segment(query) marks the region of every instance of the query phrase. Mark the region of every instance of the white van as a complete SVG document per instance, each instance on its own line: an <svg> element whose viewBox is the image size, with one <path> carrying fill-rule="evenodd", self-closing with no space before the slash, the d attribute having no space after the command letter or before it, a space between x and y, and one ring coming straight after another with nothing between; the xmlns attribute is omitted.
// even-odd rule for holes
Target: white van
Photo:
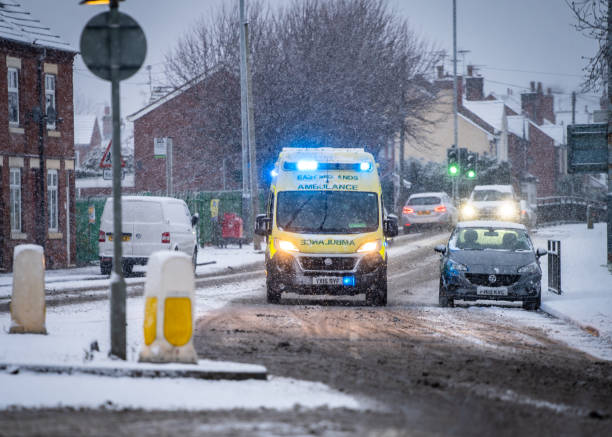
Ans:
<svg viewBox="0 0 612 437"><path fill-rule="evenodd" d="M185 202L179 199L164 197L136 196L122 196L122 241L123 270L125 274L130 274L134 265L146 265L149 257L153 252L161 250L175 250L183 252L192 257L195 269L197 254L197 243L195 226L198 220L198 215L192 216ZM111 273L114 252L113 247L113 198L107 198L101 220L99 235L99 253L101 274L106 275Z"/></svg>

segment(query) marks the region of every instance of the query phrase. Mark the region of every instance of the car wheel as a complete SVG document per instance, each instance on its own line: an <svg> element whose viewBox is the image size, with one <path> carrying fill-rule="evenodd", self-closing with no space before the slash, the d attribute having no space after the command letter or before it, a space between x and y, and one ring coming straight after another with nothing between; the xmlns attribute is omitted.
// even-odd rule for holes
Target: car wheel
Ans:
<svg viewBox="0 0 612 437"><path fill-rule="evenodd" d="M112 262L102 262L101 261L100 266L101 275L110 275L112 268Z"/></svg>
<svg viewBox="0 0 612 437"><path fill-rule="evenodd" d="M371 306L387 306L387 280L386 267L384 267L381 272L375 284L366 291L366 305Z"/></svg>
<svg viewBox="0 0 612 437"><path fill-rule="evenodd" d="M267 297L267 302L273 304L279 304L281 300L281 296L282 292L279 290L278 285L274 279L268 276L266 281Z"/></svg>
<svg viewBox="0 0 612 437"><path fill-rule="evenodd" d="M443 286L442 279L440 279L439 288L439 306L442 307L454 307L454 299L446 294Z"/></svg>
<svg viewBox="0 0 612 437"><path fill-rule="evenodd" d="M535 311L539 309L541 305L541 294L538 294L537 298L533 300L527 300L523 301L523 309L530 311Z"/></svg>
<svg viewBox="0 0 612 437"><path fill-rule="evenodd" d="M133 271L133 265L131 262L125 261L124 261L122 265L124 275L131 275Z"/></svg>

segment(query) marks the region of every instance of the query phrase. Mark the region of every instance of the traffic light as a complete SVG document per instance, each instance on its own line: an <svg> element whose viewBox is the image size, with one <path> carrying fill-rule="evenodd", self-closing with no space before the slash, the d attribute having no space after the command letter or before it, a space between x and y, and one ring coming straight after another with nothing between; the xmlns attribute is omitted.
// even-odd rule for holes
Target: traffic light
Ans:
<svg viewBox="0 0 612 437"><path fill-rule="evenodd" d="M459 176L460 172L458 150L458 148L452 147L447 149L447 156L448 174L452 177Z"/></svg>
<svg viewBox="0 0 612 437"><path fill-rule="evenodd" d="M475 179L477 175L477 166L478 154L474 152L468 152L466 158L464 169L465 169L464 173L468 179Z"/></svg>

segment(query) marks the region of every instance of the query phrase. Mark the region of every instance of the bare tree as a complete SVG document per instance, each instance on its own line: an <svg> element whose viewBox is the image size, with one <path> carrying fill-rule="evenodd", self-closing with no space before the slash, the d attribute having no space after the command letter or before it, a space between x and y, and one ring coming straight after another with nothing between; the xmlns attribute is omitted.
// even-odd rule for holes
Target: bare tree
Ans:
<svg viewBox="0 0 612 437"><path fill-rule="evenodd" d="M435 94L423 77L431 71L440 54L412 32L406 22L391 13L385 0L302 0L293 2L280 9L272 11L252 1L249 16L250 43L253 63L253 80L257 136L260 150L258 157L262 164L271 163L281 147L290 145L363 146L375 153L391 142L402 128L407 136L419 137L419 124L426 123L424 115L435 99ZM183 38L166 58L166 71L171 82L176 85L220 66L238 75L239 61L239 32L237 10L223 8L212 20L201 20Z"/></svg>
<svg viewBox="0 0 612 437"><path fill-rule="evenodd" d="M584 92L591 91L598 91L607 87L607 40L608 26L607 22L608 18L608 0L585 0L573 1L565 0L576 20L575 28L589 38L595 39L598 43L598 50L592 57L585 57L588 63L583 69L585 77L582 87Z"/></svg>

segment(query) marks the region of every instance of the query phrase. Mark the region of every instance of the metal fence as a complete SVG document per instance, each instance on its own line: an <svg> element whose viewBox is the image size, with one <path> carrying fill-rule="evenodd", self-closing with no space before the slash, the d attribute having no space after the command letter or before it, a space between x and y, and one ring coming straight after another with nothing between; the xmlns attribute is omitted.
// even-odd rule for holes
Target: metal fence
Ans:
<svg viewBox="0 0 612 437"><path fill-rule="evenodd" d="M537 198L537 217L538 225L546 224L567 223L579 223L587 221L587 208L592 212L594 221L605 221L606 213L606 207L603 202L593 201L574 196L555 196L551 197Z"/></svg>
<svg viewBox="0 0 612 437"><path fill-rule="evenodd" d="M557 240L548 240L548 290L557 294L562 294L561 285L561 242Z"/></svg>
<svg viewBox="0 0 612 437"><path fill-rule="evenodd" d="M221 191L219 192L192 192L176 193L173 197L183 199L187 204L192 214L198 213L200 218L197 228L200 245L212 244L214 236L210 205L212 199L219 199L219 217L222 221L224 213L235 213L242 217L242 191ZM76 234L77 242L76 246L78 264L85 264L98 260L98 237L101 217L106 199L106 196L97 198L77 199L76 204L76 223L77 227ZM90 224L89 215L89 206L95 207L95 221ZM245 237L248 239L252 238L252 231L249 224L245 223ZM260 191L260 211L263 211L265 195ZM160 193L146 192L138 195L166 195Z"/></svg>

